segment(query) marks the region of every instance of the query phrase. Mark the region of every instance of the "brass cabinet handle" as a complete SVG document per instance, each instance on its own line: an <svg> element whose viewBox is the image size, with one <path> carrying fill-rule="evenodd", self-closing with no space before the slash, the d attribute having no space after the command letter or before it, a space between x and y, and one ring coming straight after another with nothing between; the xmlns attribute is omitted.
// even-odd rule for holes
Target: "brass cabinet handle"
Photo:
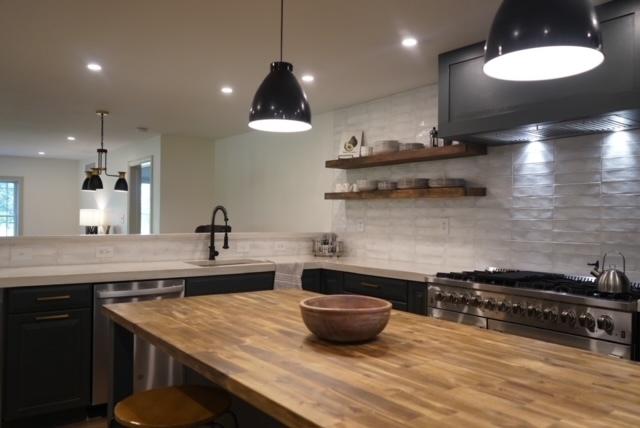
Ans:
<svg viewBox="0 0 640 428"><path fill-rule="evenodd" d="M377 289L381 288L380 287L380 285L376 284L367 283L365 282L361 282L361 285L365 287Z"/></svg>
<svg viewBox="0 0 640 428"><path fill-rule="evenodd" d="M67 300L71 298L71 295L60 295L56 296L36 297L36 301L40 302L51 301L63 300Z"/></svg>
<svg viewBox="0 0 640 428"><path fill-rule="evenodd" d="M70 314L61 314L59 315L43 316L35 317L35 320L38 321L57 320L61 320L70 318Z"/></svg>

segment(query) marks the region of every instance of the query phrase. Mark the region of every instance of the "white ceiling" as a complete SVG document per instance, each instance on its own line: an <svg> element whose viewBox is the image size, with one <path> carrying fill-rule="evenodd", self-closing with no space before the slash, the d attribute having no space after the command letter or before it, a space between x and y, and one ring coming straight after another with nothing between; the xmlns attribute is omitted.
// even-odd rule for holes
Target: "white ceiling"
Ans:
<svg viewBox="0 0 640 428"><path fill-rule="evenodd" d="M247 131L248 108L254 92L278 53L279 0L3 0L0 16L0 155L36 156L38 151L45 151L48 157L81 159L94 154L98 139L98 120L93 111L106 108L113 113L106 119L106 144L108 149L163 133L219 137ZM315 114L437 81L437 54L484 39L500 0L289 0L285 2L285 59L293 63L297 73L312 72L317 80L305 87ZM412 51L399 46L403 35L414 35L420 42ZM101 73L90 73L84 66L93 60L105 67ZM220 86L228 84L236 90L230 97L220 93ZM150 128L147 134L135 130L138 125ZM68 134L78 138L73 144L65 140Z"/></svg>

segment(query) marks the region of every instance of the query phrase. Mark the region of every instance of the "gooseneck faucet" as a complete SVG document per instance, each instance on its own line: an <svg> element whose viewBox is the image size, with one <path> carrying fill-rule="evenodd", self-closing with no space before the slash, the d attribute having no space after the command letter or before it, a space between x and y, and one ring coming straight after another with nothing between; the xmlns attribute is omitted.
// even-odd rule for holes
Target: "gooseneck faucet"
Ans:
<svg viewBox="0 0 640 428"><path fill-rule="evenodd" d="M223 249L229 249L228 238L228 220L229 222L227 211L225 207L221 205L219 205L214 208L212 215L210 234L209 260L214 260L220 254L215 248L215 218L218 211L222 211L224 218L225 227L224 230L224 234Z"/></svg>

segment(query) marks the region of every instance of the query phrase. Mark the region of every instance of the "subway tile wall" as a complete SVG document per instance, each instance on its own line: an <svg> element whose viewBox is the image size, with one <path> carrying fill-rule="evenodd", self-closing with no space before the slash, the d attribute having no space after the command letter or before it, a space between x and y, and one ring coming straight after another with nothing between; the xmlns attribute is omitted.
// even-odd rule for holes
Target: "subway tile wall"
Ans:
<svg viewBox="0 0 640 428"><path fill-rule="evenodd" d="M380 179L408 177L436 177L465 178L471 186L487 186L487 196L480 198L359 201L335 201L333 207L333 229L345 239L348 255L386 260L422 263L436 272L495 266L588 275L589 269L586 264L602 257L603 253L621 251L627 257L627 270L632 280L640 281L640 130L541 142L491 147L487 156L336 172L334 183L354 182L362 178ZM334 112L334 139L337 152L344 135L359 130L364 130L368 145L382 138L424 142L429 129L437 122L437 86L429 86ZM611 262L621 267L621 259L611 256Z"/></svg>

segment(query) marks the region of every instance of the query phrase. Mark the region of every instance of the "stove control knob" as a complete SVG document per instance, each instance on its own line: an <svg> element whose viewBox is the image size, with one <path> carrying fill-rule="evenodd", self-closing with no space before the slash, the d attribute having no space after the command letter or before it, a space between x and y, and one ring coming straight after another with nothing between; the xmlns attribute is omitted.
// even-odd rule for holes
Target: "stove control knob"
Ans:
<svg viewBox="0 0 640 428"><path fill-rule="evenodd" d="M463 297L461 294L457 293L453 293L452 296L452 301L453 303L458 304L462 303L463 299Z"/></svg>
<svg viewBox="0 0 640 428"><path fill-rule="evenodd" d="M541 312L543 312L543 316L544 320L551 321L556 321L558 316L556 311L552 309L548 308L546 308Z"/></svg>
<svg viewBox="0 0 640 428"><path fill-rule="evenodd" d="M575 325L576 321L576 317L575 313L576 312L564 310L566 311L562 311L560 315L560 319L562 323L566 323L572 326Z"/></svg>
<svg viewBox="0 0 640 428"><path fill-rule="evenodd" d="M452 302L453 297L451 293L444 293L444 296L443 301L446 302Z"/></svg>
<svg viewBox="0 0 640 428"><path fill-rule="evenodd" d="M588 313L583 313L578 317L578 321L581 326L585 327L590 330L592 330L595 328L596 322L592 315Z"/></svg>
<svg viewBox="0 0 640 428"><path fill-rule="evenodd" d="M465 305L469 305L471 303L472 299L470 296L465 294L465 295L462 296L462 303Z"/></svg>
<svg viewBox="0 0 640 428"><path fill-rule="evenodd" d="M542 314L540 308L536 307L532 305L529 305L527 308L527 315L530 317L535 317L539 318L541 315Z"/></svg>
<svg viewBox="0 0 640 428"><path fill-rule="evenodd" d="M442 292L439 291L435 293L435 300L438 301L443 301L445 296L444 295Z"/></svg>
<svg viewBox="0 0 640 428"><path fill-rule="evenodd" d="M508 301L500 301L498 305L498 309L502 312L508 312L511 308L512 306L510 302Z"/></svg>
<svg viewBox="0 0 640 428"><path fill-rule="evenodd" d="M471 301L472 306L477 307L481 306L482 303L482 299L478 296L474 296Z"/></svg>
<svg viewBox="0 0 640 428"><path fill-rule="evenodd" d="M515 314L519 314L522 312L522 308L520 304L516 303L513 303L511 307L511 311Z"/></svg>
<svg viewBox="0 0 640 428"><path fill-rule="evenodd" d="M606 315L605 315L598 317L597 324L598 328L604 330L608 333L609 333L610 335L614 328L614 323L611 317Z"/></svg>
<svg viewBox="0 0 640 428"><path fill-rule="evenodd" d="M483 305L484 309L490 310L494 310L496 306L495 300L491 298L484 300Z"/></svg>

